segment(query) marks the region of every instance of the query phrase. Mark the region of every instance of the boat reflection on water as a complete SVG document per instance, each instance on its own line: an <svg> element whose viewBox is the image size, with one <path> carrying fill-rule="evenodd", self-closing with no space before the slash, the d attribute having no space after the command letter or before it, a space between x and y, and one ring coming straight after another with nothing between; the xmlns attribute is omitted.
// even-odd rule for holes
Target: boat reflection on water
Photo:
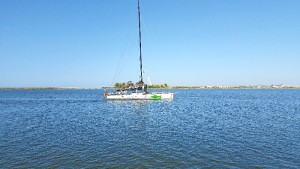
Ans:
<svg viewBox="0 0 300 169"><path fill-rule="evenodd" d="M154 103L161 102L161 103L172 102L173 100L173 98L169 99L159 100L110 100L104 99L105 102L110 104L121 105L129 105L142 106L150 104L156 102Z"/></svg>

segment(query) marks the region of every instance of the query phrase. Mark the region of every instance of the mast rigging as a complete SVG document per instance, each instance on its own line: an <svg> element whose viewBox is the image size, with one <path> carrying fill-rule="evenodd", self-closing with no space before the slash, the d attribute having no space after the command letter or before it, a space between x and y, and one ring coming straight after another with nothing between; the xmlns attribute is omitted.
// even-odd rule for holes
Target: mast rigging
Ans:
<svg viewBox="0 0 300 169"><path fill-rule="evenodd" d="M139 29L139 46L140 60L139 58L140 62L140 81L143 85L144 84L143 80L143 76L142 63L142 51L141 36L141 30L140 15L140 0L138 0L138 15L139 25L138 23Z"/></svg>

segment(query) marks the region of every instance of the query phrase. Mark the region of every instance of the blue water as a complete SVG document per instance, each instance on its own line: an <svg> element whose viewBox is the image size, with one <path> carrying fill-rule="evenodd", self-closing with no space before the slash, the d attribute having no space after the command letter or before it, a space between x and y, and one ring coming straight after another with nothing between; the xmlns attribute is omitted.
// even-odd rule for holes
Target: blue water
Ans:
<svg viewBox="0 0 300 169"><path fill-rule="evenodd" d="M125 101L121 102L113 101L105 102L102 97L103 90L63 90L61 91L0 91L0 168L203 168L300 168L300 90L175 90L175 98L173 102L155 101Z"/></svg>

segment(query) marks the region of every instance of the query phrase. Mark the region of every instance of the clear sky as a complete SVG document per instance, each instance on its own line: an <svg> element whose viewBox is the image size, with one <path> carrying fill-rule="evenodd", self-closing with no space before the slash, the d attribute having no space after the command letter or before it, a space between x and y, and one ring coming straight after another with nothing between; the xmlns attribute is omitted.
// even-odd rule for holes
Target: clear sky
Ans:
<svg viewBox="0 0 300 169"><path fill-rule="evenodd" d="M141 0L143 54L145 82L149 76L153 84L167 83L172 86L181 85L269 85L273 84L300 85L300 0ZM138 81L139 75L137 0L0 0L0 87L96 87L111 86L116 82Z"/></svg>

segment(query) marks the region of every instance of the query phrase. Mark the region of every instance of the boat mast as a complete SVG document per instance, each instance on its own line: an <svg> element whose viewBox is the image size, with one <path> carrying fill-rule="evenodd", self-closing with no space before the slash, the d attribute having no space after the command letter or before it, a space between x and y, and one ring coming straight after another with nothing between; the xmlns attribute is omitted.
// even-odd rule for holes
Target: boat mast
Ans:
<svg viewBox="0 0 300 169"><path fill-rule="evenodd" d="M139 45L140 59L139 58L140 62L140 81L143 85L144 84L143 81L143 77L142 62L142 51L141 36L141 29L140 14L140 0L138 0L138 12L139 28Z"/></svg>

